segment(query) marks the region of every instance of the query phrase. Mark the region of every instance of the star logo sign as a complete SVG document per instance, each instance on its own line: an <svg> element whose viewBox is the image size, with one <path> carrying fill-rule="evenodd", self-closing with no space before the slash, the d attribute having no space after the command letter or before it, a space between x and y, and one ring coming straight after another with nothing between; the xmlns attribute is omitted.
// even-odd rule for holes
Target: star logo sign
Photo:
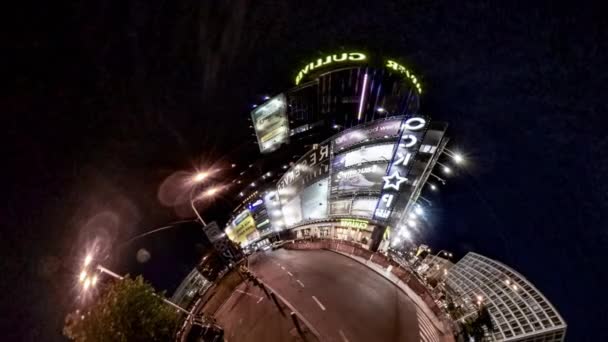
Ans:
<svg viewBox="0 0 608 342"><path fill-rule="evenodd" d="M401 177L398 171L395 171L392 175L388 176L383 176L383 178L384 184L383 189L387 189L392 188L398 191L399 191L400 185L408 180L404 177Z"/></svg>

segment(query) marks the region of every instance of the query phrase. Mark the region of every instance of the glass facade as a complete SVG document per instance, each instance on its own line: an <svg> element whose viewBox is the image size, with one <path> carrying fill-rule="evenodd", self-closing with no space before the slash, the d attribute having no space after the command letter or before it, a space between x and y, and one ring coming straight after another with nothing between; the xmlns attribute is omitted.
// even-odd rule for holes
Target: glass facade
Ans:
<svg viewBox="0 0 608 342"><path fill-rule="evenodd" d="M450 269L446 282L448 286L460 295L470 311L476 310L476 306L479 300L487 307L494 324L494 331L490 332L492 341L565 341L566 323L547 299L526 279L512 269L501 263L478 254L470 252Z"/></svg>

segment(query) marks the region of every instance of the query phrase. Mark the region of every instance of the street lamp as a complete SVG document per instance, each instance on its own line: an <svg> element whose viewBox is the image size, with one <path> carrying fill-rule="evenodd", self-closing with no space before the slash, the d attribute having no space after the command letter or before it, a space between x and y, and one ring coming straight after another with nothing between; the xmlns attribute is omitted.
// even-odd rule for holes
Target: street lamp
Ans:
<svg viewBox="0 0 608 342"><path fill-rule="evenodd" d="M195 214L204 227L206 224L196 207L195 203L198 198L194 198L194 193L198 188L201 183L209 177L210 172L200 171L193 176L191 180L193 184L190 191L189 197L191 206ZM218 187L214 187L209 189L204 192L204 196L208 197L213 195L217 193L220 189Z"/></svg>

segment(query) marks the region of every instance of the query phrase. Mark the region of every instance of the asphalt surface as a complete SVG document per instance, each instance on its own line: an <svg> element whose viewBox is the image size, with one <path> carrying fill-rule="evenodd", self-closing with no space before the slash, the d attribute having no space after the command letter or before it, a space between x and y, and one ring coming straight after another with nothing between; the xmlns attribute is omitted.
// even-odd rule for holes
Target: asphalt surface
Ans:
<svg viewBox="0 0 608 342"><path fill-rule="evenodd" d="M387 280L365 266L351 259L329 251L315 250L297 251L280 249L256 254L250 258L250 269L261 279L273 288L296 308L314 327L325 341L355 342L362 341L440 341L439 333L424 315L404 293Z"/></svg>
<svg viewBox="0 0 608 342"><path fill-rule="evenodd" d="M266 342L267 341L298 341L317 342L313 335L307 334L299 335L289 315L289 310L284 309L281 313L272 301L268 299L259 287L248 284L241 284L232 295L220 308L215 316L219 324L224 328L225 334L225 341L229 342L238 341Z"/></svg>

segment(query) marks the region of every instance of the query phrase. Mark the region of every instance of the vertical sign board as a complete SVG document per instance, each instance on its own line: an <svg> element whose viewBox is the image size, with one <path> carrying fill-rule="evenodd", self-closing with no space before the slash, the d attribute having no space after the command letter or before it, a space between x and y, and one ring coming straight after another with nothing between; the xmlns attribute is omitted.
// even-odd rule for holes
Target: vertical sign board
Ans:
<svg viewBox="0 0 608 342"><path fill-rule="evenodd" d="M415 157L425 133L428 123L427 118L420 116L405 117L401 129L401 134L386 176L383 177L383 184L381 194L378 203L374 212L374 219L392 226L397 222L402 211L405 207L415 186L415 179L409 174Z"/></svg>
<svg viewBox="0 0 608 342"><path fill-rule="evenodd" d="M211 222L203 227L204 232L210 241L213 245L215 250L226 260L236 260L238 256L236 255L236 251L233 250L228 239L219 228L216 222Z"/></svg>

